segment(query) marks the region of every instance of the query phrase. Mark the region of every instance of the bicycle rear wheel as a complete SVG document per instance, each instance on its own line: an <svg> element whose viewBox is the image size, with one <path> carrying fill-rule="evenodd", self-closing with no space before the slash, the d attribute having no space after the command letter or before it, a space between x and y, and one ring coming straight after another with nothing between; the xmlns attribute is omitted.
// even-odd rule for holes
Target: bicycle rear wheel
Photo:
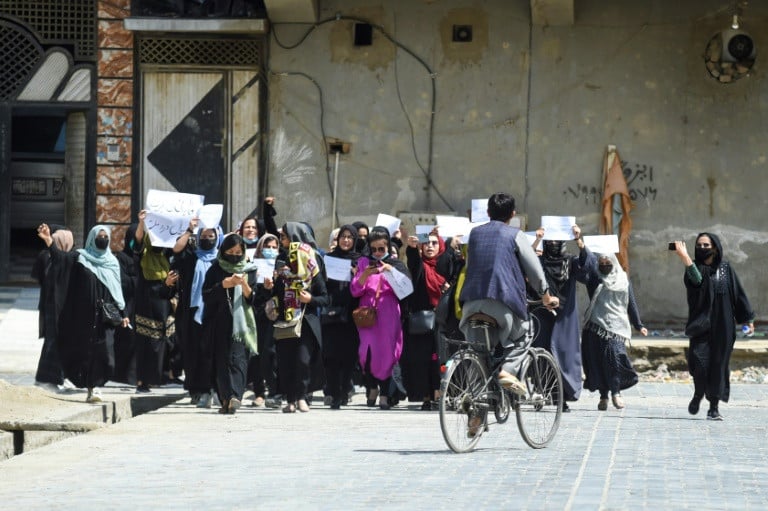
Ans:
<svg viewBox="0 0 768 511"><path fill-rule="evenodd" d="M440 403L440 423L443 436L450 449L458 453L468 452L475 447L486 428L488 407L487 401L481 397L486 393L485 389L487 377L487 373L484 365L474 353L463 351L455 354L449 361L450 365L442 383Z"/></svg>
<svg viewBox="0 0 768 511"><path fill-rule="evenodd" d="M525 397L520 397L515 405L517 422L520 433L525 442L532 448L542 448L549 444L559 427L562 411L563 396L562 377L558 366L551 354L541 349L534 349L529 354L521 372L521 380L527 388L527 393Z"/></svg>

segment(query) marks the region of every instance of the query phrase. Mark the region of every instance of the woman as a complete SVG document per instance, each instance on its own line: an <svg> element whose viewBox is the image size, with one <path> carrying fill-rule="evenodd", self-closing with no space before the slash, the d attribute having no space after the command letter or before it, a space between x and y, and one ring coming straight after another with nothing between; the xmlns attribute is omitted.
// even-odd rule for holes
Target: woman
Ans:
<svg viewBox="0 0 768 511"><path fill-rule="evenodd" d="M255 249L259 239L265 234L269 233L275 236L277 235L277 228L274 219L276 212L274 208L274 197L266 197L263 204L262 219L258 219L258 208L253 210L241 223L236 232L241 236L248 249Z"/></svg>
<svg viewBox="0 0 768 511"><path fill-rule="evenodd" d="M594 268L589 272L586 284L588 293L591 301L585 314L586 321L582 335L582 358L585 375L584 387L591 391L599 390L600 394L598 410L603 411L607 410L609 390L614 407L620 410L626 406L619 391L637 384L638 377L626 352L625 343L631 339L631 324L646 337L648 331L642 324L630 282L614 254L598 256L597 272Z"/></svg>
<svg viewBox="0 0 768 511"><path fill-rule="evenodd" d="M388 397L393 369L401 357L403 346L403 339L400 304L394 290L385 278L385 272L400 272L408 277L408 270L402 262L391 258L389 254L390 238L388 231L384 228L375 227L369 234L367 240L370 256L360 258L350 285L351 295L360 299L360 306L376 308L377 314L376 325L369 327L358 327L360 342L358 350L358 361L366 379L367 399L367 406L375 406L376 399L380 394L379 405L382 410L387 410L391 407Z"/></svg>
<svg viewBox="0 0 768 511"><path fill-rule="evenodd" d="M563 377L564 393L563 412L570 412L567 401L578 401L582 387L582 374L581 343L576 290L577 282L586 283L589 272L594 272L597 262L595 255L586 247L581 237L580 227L573 225L572 231L579 249L579 256L572 256L568 253L565 241L544 240L542 253L539 258L544 271L550 293L558 297L559 305L555 314L543 308L538 308L532 313L538 320L538 332L533 344L550 352L558 363ZM544 236L544 228L536 230L536 239L532 248L537 249L538 241Z"/></svg>
<svg viewBox="0 0 768 511"><path fill-rule="evenodd" d="M199 230L196 235L192 233L197 229L198 219L191 219L187 230L179 239L173 249L174 254L172 268L177 278L175 283L178 291L178 303L175 314L176 336L181 347L184 372L184 388L190 393L191 399L190 403L203 408L210 408L212 400L212 389L214 388L213 347L202 334L202 327L204 308L202 289L206 274L216 258L223 236L220 227Z"/></svg>
<svg viewBox="0 0 768 511"><path fill-rule="evenodd" d="M44 339L35 377L35 383L55 392L59 391L64 382L62 369L56 344L59 317L65 301L71 268L71 264L64 264L52 265L50 249L45 249L39 253L32 270L32 275L40 284L40 295L38 307L39 315L39 336ZM65 229L58 229L50 235L57 249L63 253L67 253L72 250L74 243L72 232Z"/></svg>
<svg viewBox="0 0 768 511"><path fill-rule="evenodd" d="M140 267L135 307L135 333L137 382L136 393L150 393L150 386L158 386L163 384L163 372L166 352L171 342L171 338L175 333L175 323L172 314L170 298L176 293L174 287L178 276L175 271L170 271L170 263L164 248L152 246L150 237L145 225L146 209L139 212L139 224L136 230L133 248L138 258Z"/></svg>
<svg viewBox="0 0 768 511"><path fill-rule="evenodd" d="M357 253L362 254L366 253L367 245L367 238L369 234L369 229L368 225L361 221L357 221L352 223L356 230L358 235L357 237L356 244L354 248Z"/></svg>
<svg viewBox="0 0 768 511"><path fill-rule="evenodd" d="M337 280L329 278L326 283L329 297L329 305L321 315L323 343L323 355L327 382L326 389L331 400L329 408L337 410L343 405L347 404L349 394L352 389L352 378L357 362L357 352L359 344L358 332L352 320L351 313L358 301L351 296L349 280ZM354 250L357 238L357 229L351 225L345 225L339 228L335 247L328 255L335 258L349 261L351 270L355 266L360 255Z"/></svg>
<svg viewBox="0 0 768 511"><path fill-rule="evenodd" d="M723 257L722 245L716 235L704 232L697 235L694 262L689 256L683 241L675 241L676 252L685 266L684 283L687 291L688 315L686 334L690 337L688 355L689 371L694 381L694 395L688 406L689 414L698 414L701 399L705 397L709 401L708 420L723 420L719 410L719 401L728 402L730 393L730 377L729 362L735 340L735 327L737 322L745 324L747 334L754 333L754 312L735 271Z"/></svg>
<svg viewBox="0 0 768 511"><path fill-rule="evenodd" d="M277 277L274 285L273 294L278 298L280 319L288 321L298 316L302 318L301 334L299 338L275 340L280 386L288 401L282 412L293 413L297 409L302 412L310 412L307 396L323 387L324 379L322 360L322 337L318 309L328 305L328 298L324 276L314 249L309 244L297 240L307 237L306 225L298 222L289 222L284 225L280 237L281 253L287 258L276 262ZM265 282L265 287L269 289L269 284Z"/></svg>
<svg viewBox="0 0 768 511"><path fill-rule="evenodd" d="M252 355L248 364L247 381L253 387L254 397L252 406L259 408L268 406L272 408L280 406L281 398L277 383L277 366L274 339L272 333L272 321L267 318L264 305L271 292L266 290L265 286L272 284L274 270L264 277L263 281L257 284L257 296L255 304L257 332L258 352ZM255 258L270 261L273 268L278 254L278 238L271 234L265 234L259 240L256 247Z"/></svg>
<svg viewBox="0 0 768 511"><path fill-rule="evenodd" d="M248 357L248 351L257 352L257 335L253 302L255 298L256 277L256 267L246 262L246 245L240 236L233 233L223 239L217 257L206 273L202 288L203 306L203 336L214 346L215 376L218 396L222 406L218 412L224 414L234 414L240 407L245 386Z"/></svg>
<svg viewBox="0 0 768 511"><path fill-rule="evenodd" d="M131 224L124 234L124 242L122 251L114 253L120 265L123 278L121 280L123 295L125 302L125 316L130 320L134 315L136 290L138 286L138 269L137 259L133 250L133 242L138 224ZM133 328L117 328L115 332L115 368L112 380L133 386L137 384L136 371L136 360L135 333Z"/></svg>
<svg viewBox="0 0 768 511"><path fill-rule="evenodd" d="M449 288L454 276L454 259L451 253L447 251L445 243L436 229L429 234L427 242L419 244L418 236L408 236L406 252L408 267L413 281L414 291L409 300L410 314L431 314L434 318L434 312L443 292ZM404 385L411 401L422 401L421 410L431 410L433 401L439 400L440 372L437 351L437 340L434 329L427 332L413 332L409 321L408 334L405 339L400 365L402 369Z"/></svg>
<svg viewBox="0 0 768 511"><path fill-rule="evenodd" d="M65 298L58 325L58 349L64 374L76 387L88 389L86 402L101 402L100 388L111 378L114 368L114 327L105 321L102 304L106 302L114 304L120 311L122 318L120 326L127 327L129 323L123 312L125 305L121 285L120 265L109 249L110 241L110 228L103 225L97 225L90 230L84 248L71 252L62 252L54 245L48 225L42 224L38 229L38 235L46 244L51 252L52 268L61 265L69 265L71 269Z"/></svg>

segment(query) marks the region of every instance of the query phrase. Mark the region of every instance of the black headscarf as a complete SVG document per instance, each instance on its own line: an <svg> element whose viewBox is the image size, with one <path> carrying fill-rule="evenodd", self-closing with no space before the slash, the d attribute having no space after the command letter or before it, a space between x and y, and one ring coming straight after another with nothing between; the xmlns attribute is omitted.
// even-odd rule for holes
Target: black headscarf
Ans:
<svg viewBox="0 0 768 511"><path fill-rule="evenodd" d="M567 287L569 279L570 265L570 257L567 251L566 242L559 240L543 240L543 252L540 258L541 264L545 274L550 292L559 298L560 302L564 302L567 298Z"/></svg>
<svg viewBox="0 0 768 511"><path fill-rule="evenodd" d="M349 250L343 250L338 242L334 250L330 252L330 256L343 259L349 259L356 261L361 255L355 250L358 237L357 229L352 224L347 224L340 227L337 237L338 238L344 233L349 233L352 237L352 248Z"/></svg>
<svg viewBox="0 0 768 511"><path fill-rule="evenodd" d="M360 237L359 236L358 232L360 228L364 228L370 235L370 229L368 225L361 221L357 221L352 223L352 225L355 229L356 240L354 249L357 253L361 254L365 253L365 250L367 246L367 240Z"/></svg>
<svg viewBox="0 0 768 511"><path fill-rule="evenodd" d="M706 232L702 232L697 235L696 240L696 244L702 236L706 236L710 238L712 246L715 251L713 261L709 266L712 268L717 268L722 261L723 257L722 245L719 239L716 235ZM707 266L703 260L699 260L699 258L695 258L695 261L700 270L703 266Z"/></svg>
<svg viewBox="0 0 768 511"><path fill-rule="evenodd" d="M311 226L304 222L286 222L282 228L282 232L287 235L291 242L300 242L308 244L317 252L318 248Z"/></svg>

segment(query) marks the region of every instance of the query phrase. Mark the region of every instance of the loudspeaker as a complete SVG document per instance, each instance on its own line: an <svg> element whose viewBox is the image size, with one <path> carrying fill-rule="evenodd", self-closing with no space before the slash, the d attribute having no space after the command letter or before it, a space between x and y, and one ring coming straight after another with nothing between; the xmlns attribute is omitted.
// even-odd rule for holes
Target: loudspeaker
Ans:
<svg viewBox="0 0 768 511"><path fill-rule="evenodd" d="M756 55L756 50L754 42L751 36L742 30L734 29L728 29L721 32L722 44L722 48L721 61L735 63L755 60Z"/></svg>

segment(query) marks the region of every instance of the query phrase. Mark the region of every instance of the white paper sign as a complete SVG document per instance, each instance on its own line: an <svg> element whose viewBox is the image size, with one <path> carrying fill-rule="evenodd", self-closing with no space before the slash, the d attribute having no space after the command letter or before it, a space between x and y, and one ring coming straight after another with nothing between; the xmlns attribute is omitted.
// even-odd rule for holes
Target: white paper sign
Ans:
<svg viewBox="0 0 768 511"><path fill-rule="evenodd" d="M541 227L545 228L543 239L546 240L572 240L574 237L572 229L575 224L575 216L541 216Z"/></svg>
<svg viewBox="0 0 768 511"><path fill-rule="evenodd" d="M201 206L197 215L199 222L199 229L211 229L219 226L223 212L223 204L208 204Z"/></svg>
<svg viewBox="0 0 768 511"><path fill-rule="evenodd" d="M435 226L431 225L416 225L415 228L416 231L415 234L417 236L419 243L427 243L429 240L429 234L431 233Z"/></svg>
<svg viewBox="0 0 768 511"><path fill-rule="evenodd" d="M148 191L145 206L148 211L145 220L145 227L150 236L151 243L155 247L164 247L169 248L174 246L178 238L187 228L191 219L196 217L204 201L204 196L200 195L164 191L152 189Z"/></svg>
<svg viewBox="0 0 768 511"><path fill-rule="evenodd" d="M399 218L390 215L379 213L376 221L375 226L382 226L387 228L391 237L395 232L399 229L401 222Z"/></svg>
<svg viewBox="0 0 768 511"><path fill-rule="evenodd" d="M399 300L401 300L413 293L413 285L409 277L394 268L390 271L383 271L382 274L388 283L389 283Z"/></svg>
<svg viewBox="0 0 768 511"><path fill-rule="evenodd" d="M488 204L488 198L484 199L473 199L471 202L471 220L473 223L486 222L490 220L487 214Z"/></svg>
<svg viewBox="0 0 768 511"><path fill-rule="evenodd" d="M257 266L257 283L263 283L265 277L273 279L275 263L274 259L256 258L251 261Z"/></svg>
<svg viewBox="0 0 768 511"><path fill-rule="evenodd" d="M619 247L618 236L614 234L615 235L600 235L584 236L582 237L585 245L591 252L598 254L604 254L619 253Z"/></svg>
<svg viewBox="0 0 768 511"><path fill-rule="evenodd" d="M488 223L489 222L486 221L482 222L473 222L468 225L468 230L465 235L462 236L462 243L466 244L470 242L469 241L471 235L471 231L475 228L481 225Z"/></svg>
<svg viewBox="0 0 768 511"><path fill-rule="evenodd" d="M440 236L444 238L453 237L465 234L469 229L470 220L466 217L462 217L442 215L436 215L436 223L438 226Z"/></svg>
<svg viewBox="0 0 768 511"><path fill-rule="evenodd" d="M351 260L334 257L326 255L324 259L327 277L330 279L340 281L350 281L352 276L351 271Z"/></svg>

